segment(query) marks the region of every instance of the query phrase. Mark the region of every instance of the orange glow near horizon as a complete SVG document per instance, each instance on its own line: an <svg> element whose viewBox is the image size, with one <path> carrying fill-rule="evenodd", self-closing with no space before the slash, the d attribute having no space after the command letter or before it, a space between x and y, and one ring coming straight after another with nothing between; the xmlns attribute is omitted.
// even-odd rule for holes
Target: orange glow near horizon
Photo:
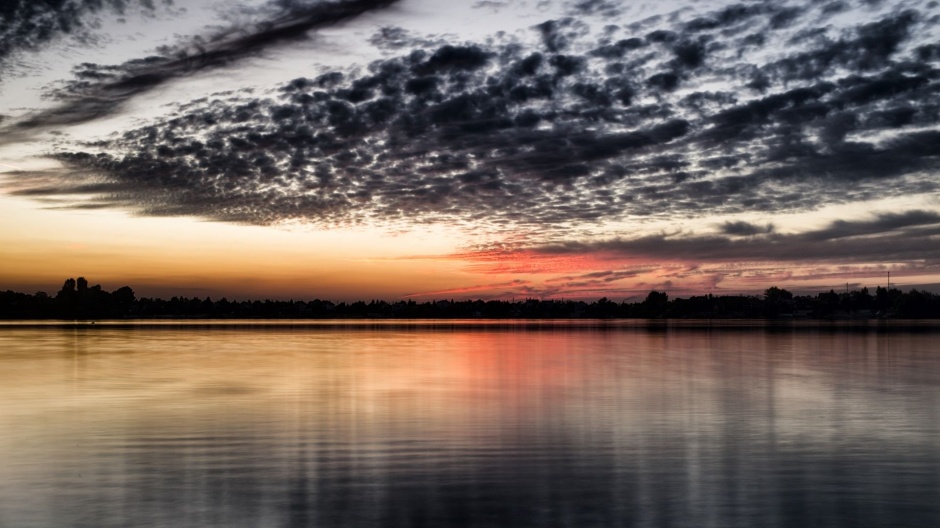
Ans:
<svg viewBox="0 0 940 528"><path fill-rule="evenodd" d="M28 292L43 291L54 294L66 278L82 276L109 291L128 284L141 296L198 296L250 298L315 298L349 300L364 298L396 298L420 289L445 289L458 287L462 279L455 263L388 259L424 251L440 252L453 250L446 238L430 233L391 234L363 229L322 231L228 224L187 218L143 218L112 211L49 210L21 200L4 198L0 214L0 223L7 226L28 226L28 229L3 229L0 233L5 258L0 259L0 288Z"/></svg>
<svg viewBox="0 0 940 528"><path fill-rule="evenodd" d="M937 283L932 272L897 264L860 264L747 262L741 263L666 261L606 252L543 253L523 246L474 246L466 233L445 227L423 226L397 232L367 227L316 231L308 227L263 227L203 221L199 219L136 217L120 211L49 210L34 202L0 195L0 223L9 227L0 231L0 243L5 249L0 264L0 290L56 293L66 278L82 276L109 291L128 285L141 297L204 297L236 299L320 299L349 302L358 300L517 299L526 298L595 300L604 296L614 301L643 299L650 290L667 291L673 298L705 294L758 293L773 285L812 293L843 288L846 281L854 288L884 286L889 270L894 285Z"/></svg>

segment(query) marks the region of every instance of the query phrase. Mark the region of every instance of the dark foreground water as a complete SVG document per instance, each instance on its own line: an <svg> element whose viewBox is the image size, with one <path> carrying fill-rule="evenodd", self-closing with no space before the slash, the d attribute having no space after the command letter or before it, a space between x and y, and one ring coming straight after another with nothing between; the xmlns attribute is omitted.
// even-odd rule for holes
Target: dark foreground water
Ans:
<svg viewBox="0 0 940 528"><path fill-rule="evenodd" d="M880 331L809 328L648 328L634 323L615 328L558 325L440 326L247 325L185 326L167 324L155 327L0 327L0 527L550 527L940 527L940 334L934 329Z"/></svg>

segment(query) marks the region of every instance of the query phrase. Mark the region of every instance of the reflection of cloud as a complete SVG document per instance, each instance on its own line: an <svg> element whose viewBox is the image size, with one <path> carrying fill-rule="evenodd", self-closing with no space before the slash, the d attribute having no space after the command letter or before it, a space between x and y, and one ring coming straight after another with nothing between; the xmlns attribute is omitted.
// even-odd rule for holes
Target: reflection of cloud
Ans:
<svg viewBox="0 0 940 528"><path fill-rule="evenodd" d="M434 45L395 28L385 28L372 39L401 55L373 62L366 70L341 70L296 79L264 97L238 91L189 102L173 114L84 151L54 154L65 167L60 179L48 174L20 193L35 196L85 195L95 204L122 207L151 215L186 215L260 224L299 219L322 225L408 221L456 221L500 227L603 222L633 216L810 210L823 204L938 191L932 172L940 168L940 83L939 55L921 36L926 14L909 8L870 22L873 11L859 10L856 26L807 32L833 13L819 6L737 5L694 16L683 12L635 26L608 26L602 35L591 31L592 13L611 18L607 2L572 2L572 17L537 24L535 43L509 37L483 42ZM220 65L251 50L392 2L360 0L314 5L268 30L208 47L195 64ZM788 255L778 248L808 241L774 234L772 227L726 224L725 235L756 236L755 240L657 238L610 242L610 250L656 250L657 244L686 254ZM193 68L191 59L159 59L114 73L114 79L91 83L93 97L78 97L74 111L83 112L116 94L135 93ZM856 247L840 241L827 251L834 257ZM73 102L28 124L39 127ZM110 75L107 69L88 66L78 74ZM826 254L821 244L811 254Z"/></svg>

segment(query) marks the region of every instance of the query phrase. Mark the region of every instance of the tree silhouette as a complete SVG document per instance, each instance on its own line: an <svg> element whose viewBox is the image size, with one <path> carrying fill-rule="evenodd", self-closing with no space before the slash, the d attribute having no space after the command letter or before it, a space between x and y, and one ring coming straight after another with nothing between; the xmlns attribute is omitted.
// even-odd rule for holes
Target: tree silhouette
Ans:
<svg viewBox="0 0 940 528"><path fill-rule="evenodd" d="M787 290L774 286L765 290L764 295L765 301L773 303L780 303L786 301L792 300L793 294Z"/></svg>
<svg viewBox="0 0 940 528"><path fill-rule="evenodd" d="M436 319L479 318L770 318L785 317L848 318L890 317L917 318L940 318L940 295L925 291L912 290L906 293L896 289L876 288L874 297L865 289L842 293L831 291L813 296L796 296L784 289L771 286L760 295L705 295L670 300L666 292L650 291L642 302L617 302L604 297L592 303L578 300L544 300L528 298L523 301L477 300L456 300L417 302L413 300L402 300L391 303L381 300L333 303L327 300L298 301L252 300L237 301L174 297L168 300L156 298L138 298L132 288L124 286L110 293L80 277L67 279L53 298L42 292L31 295L10 291L0 292L0 319L67 319L138 318L298 318L331 319L354 318L432 318Z"/></svg>

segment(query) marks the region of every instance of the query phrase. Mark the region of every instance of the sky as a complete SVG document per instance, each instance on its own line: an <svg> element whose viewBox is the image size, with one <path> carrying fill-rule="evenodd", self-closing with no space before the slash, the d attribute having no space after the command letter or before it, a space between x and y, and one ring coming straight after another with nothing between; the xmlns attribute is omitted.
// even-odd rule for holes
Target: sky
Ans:
<svg viewBox="0 0 940 528"><path fill-rule="evenodd" d="M940 4L933 0L616 1L600 0L442 1L427 0L10 0L0 7L0 290L56 292L66 278L83 276L109 290L129 284L139 296L356 300L361 299L642 299L653 289L673 295L759 293L772 285L803 293L890 285L940 290Z"/></svg>

